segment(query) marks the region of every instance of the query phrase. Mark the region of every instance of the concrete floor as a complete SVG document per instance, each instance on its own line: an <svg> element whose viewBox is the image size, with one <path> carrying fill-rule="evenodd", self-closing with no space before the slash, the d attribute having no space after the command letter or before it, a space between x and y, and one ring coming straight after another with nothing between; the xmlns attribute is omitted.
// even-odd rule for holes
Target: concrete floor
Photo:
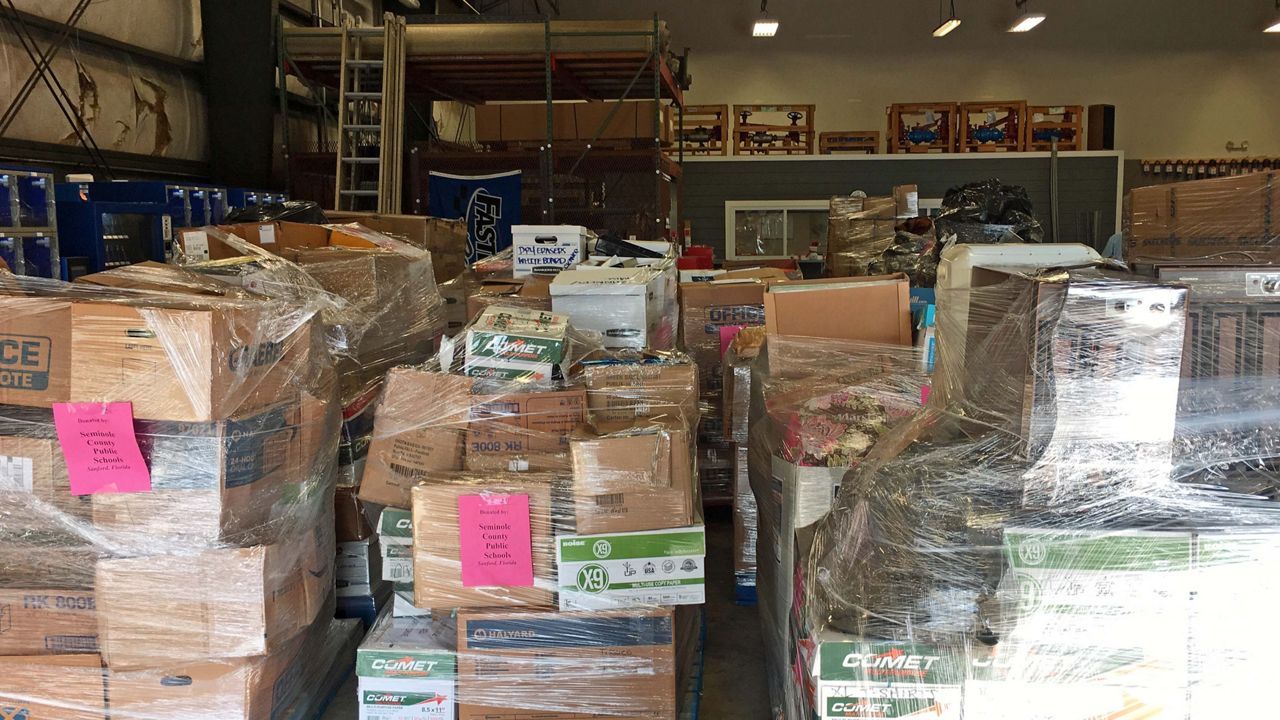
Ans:
<svg viewBox="0 0 1280 720"><path fill-rule="evenodd" d="M729 508L713 508L708 511L706 521L708 545L708 580L706 609L708 625L703 694L700 711L700 720L767 720L770 716L757 607L735 605L732 560L733 531ZM340 692L324 716L322 720L355 720L358 716L355 682L353 677Z"/></svg>

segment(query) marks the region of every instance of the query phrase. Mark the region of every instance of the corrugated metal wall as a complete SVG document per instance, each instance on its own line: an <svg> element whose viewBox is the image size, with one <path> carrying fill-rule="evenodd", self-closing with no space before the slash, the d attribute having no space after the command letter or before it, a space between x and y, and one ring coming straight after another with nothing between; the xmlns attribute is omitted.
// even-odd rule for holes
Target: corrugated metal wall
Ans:
<svg viewBox="0 0 1280 720"><path fill-rule="evenodd" d="M889 195L894 185L917 184L921 198L940 198L949 187L992 177L1025 187L1033 200L1037 214L1049 235L1050 201L1050 160L1035 153L975 156L882 158L861 156L828 156L821 159L699 159L684 163L683 218L692 223L693 241L714 246L719 256L724 256L724 202L732 200L815 200L863 189L868 195ZM1118 184L1122 181L1117 155L1062 155L1059 160L1059 202L1060 242L1103 243L1115 229Z"/></svg>

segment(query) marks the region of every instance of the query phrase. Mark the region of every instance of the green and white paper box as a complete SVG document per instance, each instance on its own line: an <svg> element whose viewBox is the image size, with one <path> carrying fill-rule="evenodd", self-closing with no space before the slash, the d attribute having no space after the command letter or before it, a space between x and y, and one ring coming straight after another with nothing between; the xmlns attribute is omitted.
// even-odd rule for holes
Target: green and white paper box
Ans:
<svg viewBox="0 0 1280 720"><path fill-rule="evenodd" d="M962 696L967 657L964 648L947 648L918 643L870 642L831 632L819 639L815 713L824 720L927 718L931 720L960 720Z"/></svg>
<svg viewBox="0 0 1280 720"><path fill-rule="evenodd" d="M379 516L378 532L382 563L382 579L398 583L412 583L413 577L412 544L412 513L403 509L386 507Z"/></svg>
<svg viewBox="0 0 1280 720"><path fill-rule="evenodd" d="M456 713L456 654L448 648L453 625L427 618L394 618L384 616L371 631L358 650L356 667L361 720L454 720Z"/></svg>
<svg viewBox="0 0 1280 720"><path fill-rule="evenodd" d="M702 604L705 600L705 528L699 525L684 528L594 535L561 535L556 538L560 610L582 610L661 605Z"/></svg>
<svg viewBox="0 0 1280 720"><path fill-rule="evenodd" d="M529 308L493 306L485 309L467 332L464 373L468 376L512 380L540 380L550 378L554 367L563 359L567 345L568 316Z"/></svg>

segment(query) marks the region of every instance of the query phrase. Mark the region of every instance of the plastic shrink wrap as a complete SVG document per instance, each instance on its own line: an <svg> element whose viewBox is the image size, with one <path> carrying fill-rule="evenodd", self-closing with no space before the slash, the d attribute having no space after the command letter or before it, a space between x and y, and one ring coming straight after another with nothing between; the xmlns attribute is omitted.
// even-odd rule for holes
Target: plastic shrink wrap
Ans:
<svg viewBox="0 0 1280 720"><path fill-rule="evenodd" d="M240 286L244 291L268 298L291 298L318 306L327 344L336 361L343 412L339 466L339 485L354 486L360 478L372 428L372 404L388 371L397 365L422 362L432 355L445 329L445 305L436 284L430 252L356 224L320 226L281 222L181 231L178 262L190 270Z"/></svg>
<svg viewBox="0 0 1280 720"><path fill-rule="evenodd" d="M1125 256L1130 262L1177 261L1186 264L1215 264L1238 265L1273 264L1280 262L1280 226L1274 218L1273 208L1280 199L1280 180L1275 173L1269 171L1135 188L1126 197L1124 212Z"/></svg>
<svg viewBox="0 0 1280 720"><path fill-rule="evenodd" d="M795 592L792 569L799 558L794 537L825 517L847 469L858 464L880 436L909 420L920 407L927 378L920 369L919 352L910 348L845 340L769 335L751 366L748 441L748 474L757 507L757 590L771 694L780 707L790 667L789 622Z"/></svg>
<svg viewBox="0 0 1280 720"><path fill-rule="evenodd" d="M981 276L962 304L950 289L939 295L940 367L928 407L881 437L864 460L845 475L833 508L816 526L797 534L796 599L784 641L792 672L776 702L788 717L855 718L920 715L956 718L1212 718L1272 715L1264 677L1277 660L1275 637L1255 620L1274 596L1280 532L1269 447L1231 440L1242 428L1261 430L1274 421L1275 403L1262 408L1239 392L1222 394L1211 424L1188 422L1184 398L1204 381L1185 371L1199 360L1197 347L1183 344L1194 288L1089 267ZM1256 377L1231 384L1266 394L1275 378Z"/></svg>
<svg viewBox="0 0 1280 720"><path fill-rule="evenodd" d="M940 248L936 242L932 222L927 218L919 218L899 207L894 197L866 197L861 191L851 195L831 197L829 206L826 263L830 277L869 276L904 272L910 277L913 287L934 287Z"/></svg>
<svg viewBox="0 0 1280 720"><path fill-rule="evenodd" d="M303 300L266 298L176 268L146 265L71 284L0 275L0 364L0 707L7 718L266 720L302 700L303 690L321 683L352 638L353 625L331 619L333 612L333 491L340 409L336 375L324 339L323 304Z"/></svg>
<svg viewBox="0 0 1280 720"><path fill-rule="evenodd" d="M698 420L696 367L681 354L605 350L598 333L579 331L563 315L521 306L489 305L429 363L392 369L376 409L374 436L360 491L364 500L385 506L380 524L384 550L408 555L387 565L398 581L396 606L361 648L358 666L361 703L368 709L431 698L445 718L622 718L675 719L696 647L705 579L705 538L696 483L691 432ZM424 662L415 676L387 662Z"/></svg>
<svg viewBox="0 0 1280 720"><path fill-rule="evenodd" d="M1013 185L1004 185L997 178L987 180L964 185L948 190L943 199L942 208L936 219L938 238L945 243L981 244L998 243L1043 243L1043 229L1034 215L1033 205L1024 187Z"/></svg>
<svg viewBox="0 0 1280 720"><path fill-rule="evenodd" d="M748 470L749 454L749 412L751 396L751 367L766 337L764 327L750 327L738 332L728 347L723 360L723 422L727 438L734 444L734 482L733 503L735 599L743 603L754 602L756 598L757 504L751 489Z"/></svg>

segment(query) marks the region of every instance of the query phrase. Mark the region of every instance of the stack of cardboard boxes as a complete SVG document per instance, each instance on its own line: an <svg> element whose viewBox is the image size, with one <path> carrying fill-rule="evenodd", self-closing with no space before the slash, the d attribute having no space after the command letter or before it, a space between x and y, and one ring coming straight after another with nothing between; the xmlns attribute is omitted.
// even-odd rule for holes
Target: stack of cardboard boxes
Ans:
<svg viewBox="0 0 1280 720"><path fill-rule="evenodd" d="M679 686L696 638L697 607L705 599L705 540L694 474L691 428L697 419L696 368L683 356L659 353L621 357L599 349L587 354L563 337L563 322L551 313L491 305L464 335L467 350L450 366L399 367L390 373L376 413L374 435L360 493L366 501L386 506L380 524L385 571L399 580L395 610L361 652L371 656L393 643L398 658L430 654L437 659L436 672L388 683L371 663L361 665L361 702L371 717L410 717L390 711L396 693L439 697L439 716L464 718L573 717L675 718ZM550 371L535 373L523 367L511 379L483 369L506 368L513 362L548 362ZM555 327L560 341L531 336ZM532 344L549 346L526 359Z"/></svg>
<svg viewBox="0 0 1280 720"><path fill-rule="evenodd" d="M7 278L0 288L5 368L0 384L0 442L4 472L0 485L0 650L9 680L0 685L0 706L20 717L266 719L294 702L302 685L319 682L331 661L313 650L351 626L331 629L334 551L332 494L338 418L333 363L319 340L317 307L246 299L229 287L221 298L200 283L188 294L176 269L167 295L130 289L122 278L73 286Z"/></svg>

